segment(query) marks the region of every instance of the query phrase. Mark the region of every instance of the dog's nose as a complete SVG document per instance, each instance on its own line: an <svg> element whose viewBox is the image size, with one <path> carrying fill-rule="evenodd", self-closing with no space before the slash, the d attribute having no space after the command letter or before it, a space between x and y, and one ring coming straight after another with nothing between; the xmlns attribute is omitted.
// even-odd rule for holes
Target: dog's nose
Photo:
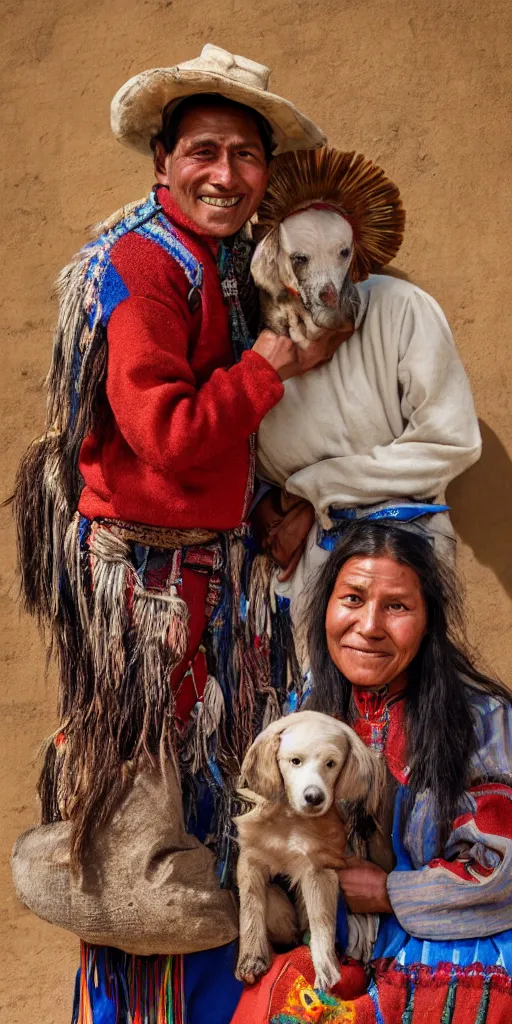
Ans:
<svg viewBox="0 0 512 1024"><path fill-rule="evenodd" d="M332 282L329 282L323 286L319 293L319 298L322 303L328 307L333 308L337 305L338 297L337 291Z"/></svg>
<svg viewBox="0 0 512 1024"><path fill-rule="evenodd" d="M309 786L304 792L304 798L307 804L311 806L317 807L324 802L324 795L319 788L314 786Z"/></svg>

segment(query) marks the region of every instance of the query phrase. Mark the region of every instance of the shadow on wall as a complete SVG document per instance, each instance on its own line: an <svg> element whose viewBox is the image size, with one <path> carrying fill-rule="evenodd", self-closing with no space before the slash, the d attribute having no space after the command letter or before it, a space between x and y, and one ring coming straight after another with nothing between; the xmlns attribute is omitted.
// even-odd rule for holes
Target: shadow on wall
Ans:
<svg viewBox="0 0 512 1024"><path fill-rule="evenodd" d="M476 558L480 563L491 568L508 594L512 597L512 460L499 438L485 422L479 421L483 444L482 456L478 462L450 485L447 492L447 502L450 506L453 525L461 539L472 548Z"/></svg>

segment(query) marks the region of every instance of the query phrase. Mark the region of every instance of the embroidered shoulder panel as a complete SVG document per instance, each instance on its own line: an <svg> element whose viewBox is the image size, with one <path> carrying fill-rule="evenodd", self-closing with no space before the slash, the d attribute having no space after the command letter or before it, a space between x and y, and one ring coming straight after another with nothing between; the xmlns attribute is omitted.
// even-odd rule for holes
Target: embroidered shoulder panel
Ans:
<svg viewBox="0 0 512 1024"><path fill-rule="evenodd" d="M97 238L82 249L79 258L84 267L84 284L83 303L89 331L100 321L105 327L116 305L129 295L121 278L110 264L110 254L115 244L129 232L133 232L151 241L160 247L177 262L184 272L192 288L201 288L203 274L202 266L181 241L160 207L153 191L146 200L122 211L120 219L109 223L108 228Z"/></svg>

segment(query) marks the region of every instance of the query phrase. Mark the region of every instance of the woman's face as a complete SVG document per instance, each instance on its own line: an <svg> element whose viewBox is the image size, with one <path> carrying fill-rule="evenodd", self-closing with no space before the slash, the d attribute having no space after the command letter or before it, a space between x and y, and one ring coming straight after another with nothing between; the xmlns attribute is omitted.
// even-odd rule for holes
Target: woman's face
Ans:
<svg viewBox="0 0 512 1024"><path fill-rule="evenodd" d="M395 681L406 681L408 668L418 651L426 631L427 614L418 576L412 569L386 556L372 557L353 557L344 564L337 578L326 612L326 633L329 653L336 666L353 685L366 688L377 688Z"/></svg>

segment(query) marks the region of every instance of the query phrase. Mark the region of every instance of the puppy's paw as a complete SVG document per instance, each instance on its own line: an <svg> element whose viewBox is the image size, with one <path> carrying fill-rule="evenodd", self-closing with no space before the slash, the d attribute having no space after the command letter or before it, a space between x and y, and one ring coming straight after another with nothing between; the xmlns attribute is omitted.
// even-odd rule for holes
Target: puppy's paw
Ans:
<svg viewBox="0 0 512 1024"><path fill-rule="evenodd" d="M257 956L252 953L242 954L239 958L235 974L237 979L249 985L253 984L269 970L271 959L270 950L268 953Z"/></svg>
<svg viewBox="0 0 512 1024"><path fill-rule="evenodd" d="M340 980L341 976L339 964L336 958L332 959L326 959L319 962L314 962L315 972L315 989L323 991L327 991L334 987Z"/></svg>

